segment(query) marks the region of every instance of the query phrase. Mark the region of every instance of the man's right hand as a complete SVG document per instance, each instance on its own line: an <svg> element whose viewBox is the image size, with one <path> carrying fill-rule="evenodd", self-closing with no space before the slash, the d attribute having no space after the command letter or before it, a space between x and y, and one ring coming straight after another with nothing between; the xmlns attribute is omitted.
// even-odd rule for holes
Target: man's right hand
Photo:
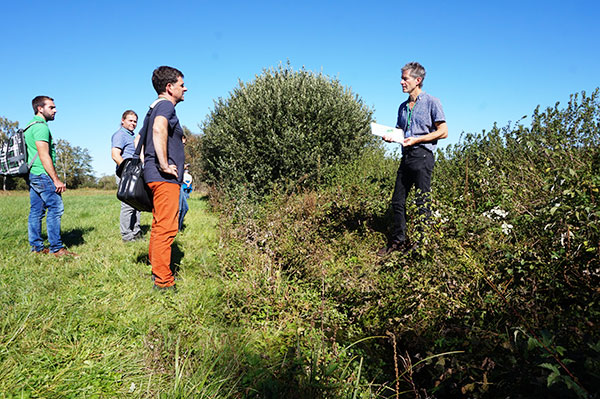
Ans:
<svg viewBox="0 0 600 399"><path fill-rule="evenodd" d="M35 141L37 152L38 150L39 159L43 167L47 174L53 182L56 188L55 191L56 193L60 194L66 191L66 185L60 181L56 172L52 158L51 158L49 146L48 142L41 140Z"/></svg>
<svg viewBox="0 0 600 399"><path fill-rule="evenodd" d="M385 135L381 137L383 140L389 143L398 143L403 144L400 142L396 141L393 137L386 135Z"/></svg>

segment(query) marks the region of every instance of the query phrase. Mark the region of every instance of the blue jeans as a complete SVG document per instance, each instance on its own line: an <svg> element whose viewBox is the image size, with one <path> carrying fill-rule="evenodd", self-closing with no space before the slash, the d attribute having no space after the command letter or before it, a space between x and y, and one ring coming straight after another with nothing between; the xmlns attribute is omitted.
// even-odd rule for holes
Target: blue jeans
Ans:
<svg viewBox="0 0 600 399"><path fill-rule="evenodd" d="M64 208L61 195L56 193L56 188L53 182L47 174L36 175L29 173L30 211L28 222L28 226L29 242L33 251L40 251L44 248L44 244L41 233L42 220L47 210L47 216L46 220L48 240L50 245L49 250L54 253L64 247L61 238L61 217L64 211Z"/></svg>
<svg viewBox="0 0 600 399"><path fill-rule="evenodd" d="M189 209L188 203L187 202L187 198L189 198L189 194L186 195L185 191L184 190L182 186L180 190L179 207L179 211L178 224L179 230L180 232L183 228L183 224L184 218Z"/></svg>

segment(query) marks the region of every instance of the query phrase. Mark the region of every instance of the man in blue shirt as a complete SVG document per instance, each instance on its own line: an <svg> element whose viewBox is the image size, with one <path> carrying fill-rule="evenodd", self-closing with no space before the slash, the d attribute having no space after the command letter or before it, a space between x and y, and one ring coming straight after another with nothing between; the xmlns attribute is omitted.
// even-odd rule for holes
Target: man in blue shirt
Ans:
<svg viewBox="0 0 600 399"><path fill-rule="evenodd" d="M408 251L415 245L407 238L406 229L406 200L410 189L414 186L417 190L416 201L421 217L426 219L431 214L428 206L432 175L434 164L434 154L438 140L446 138L448 134L448 130L443 110L440 101L422 90L425 73L424 67L418 63L412 62L403 66L401 84L403 92L409 95L408 99L400 105L396 127L404 131L404 140L402 144L402 159L398 171L391 203L393 212L392 232L388 245L378 250L378 255L384 256L394 251ZM388 142L393 142L392 138L384 135L383 139Z"/></svg>
<svg viewBox="0 0 600 399"><path fill-rule="evenodd" d="M171 246L178 231L179 200L185 160L183 137L183 129L176 114L175 106L184 100L184 96L187 89L184 84L183 75L179 70L168 66L160 66L153 71L152 80L153 85L159 98L152 104L151 109L145 118L143 130L147 132L144 144L144 179L153 194L153 218L149 246L149 257L155 289L169 289L175 287L174 277L170 267L171 259Z"/></svg>
<svg viewBox="0 0 600 399"><path fill-rule="evenodd" d="M121 121L121 126L119 130L113 134L111 141L112 142L111 155L118 168L125 159L133 157L135 152L134 135L134 130L137 125L138 115L132 110L128 110L123 113ZM127 242L141 239L142 235L140 227L140 212L122 201L120 213L120 230L123 242ZM120 179L117 175L117 185Z"/></svg>

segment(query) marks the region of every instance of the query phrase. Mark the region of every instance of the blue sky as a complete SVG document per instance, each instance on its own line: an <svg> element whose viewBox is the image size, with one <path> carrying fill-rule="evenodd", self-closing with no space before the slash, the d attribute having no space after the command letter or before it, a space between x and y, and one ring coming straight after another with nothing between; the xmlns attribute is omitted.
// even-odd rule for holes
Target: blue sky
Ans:
<svg viewBox="0 0 600 399"><path fill-rule="evenodd" d="M461 132L480 132L498 122L501 126L529 114L539 103L543 108L568 101L570 94L582 91L590 92L600 85L600 4L596 1L555 1L451 2L434 0L423 2L378 1L374 2L310 0L301 2L257 1L148 1L132 2L107 0L102 2L71 1L37 2L5 2L2 7L0 76L3 82L0 98L0 116L25 124L32 116L31 99L40 93L55 98L58 112L50 127L54 136L89 150L97 176L114 173L114 164L110 157L110 136L119 128L122 111L132 107L142 118L155 95L150 82L152 70L159 65L173 65L185 73L186 100L176 107L181 122L197 134L217 97L227 97L240 80L249 82L264 69L289 61L295 69L302 67L340 79L374 109L377 122L393 126L398 105L405 99L400 86L400 69L407 61L420 61L427 69L424 90L441 99L449 126L449 138L439 144L457 143Z"/></svg>

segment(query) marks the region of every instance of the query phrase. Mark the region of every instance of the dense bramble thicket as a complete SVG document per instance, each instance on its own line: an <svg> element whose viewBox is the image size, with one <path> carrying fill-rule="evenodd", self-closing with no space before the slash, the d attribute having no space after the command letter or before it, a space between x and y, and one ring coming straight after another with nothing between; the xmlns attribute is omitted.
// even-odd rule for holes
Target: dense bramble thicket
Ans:
<svg viewBox="0 0 600 399"><path fill-rule="evenodd" d="M373 138L368 132L373 112L349 89L342 86L338 80L303 69L294 72L289 64L265 71L252 82L246 84L240 82L227 99L218 99L213 110L203 125L203 135L200 142L202 167L209 182L230 191L239 191L242 186L251 194L263 195L270 192L274 185L287 187L291 184L310 188L329 167L347 161L359 155Z"/></svg>
<svg viewBox="0 0 600 399"><path fill-rule="evenodd" d="M566 108L535 109L529 127L521 122L479 134L467 134L456 144L438 153L433 185L434 217L425 232L419 248L408 255L395 254L381 262L373 254L385 241L389 200L398 161L385 155L381 149L369 149L351 163L340 165L325 176L320 187L295 194L272 195L269 202L258 204L214 202L223 211L223 247L220 252L224 278L231 283L225 296L231 310L224 315L235 324L262 332L264 344L254 362L246 365L249 378L241 382L264 397L369 397L392 397L400 391L408 397L566 397L582 397L600 391L600 203L600 102L598 89L591 95L573 95Z"/></svg>

